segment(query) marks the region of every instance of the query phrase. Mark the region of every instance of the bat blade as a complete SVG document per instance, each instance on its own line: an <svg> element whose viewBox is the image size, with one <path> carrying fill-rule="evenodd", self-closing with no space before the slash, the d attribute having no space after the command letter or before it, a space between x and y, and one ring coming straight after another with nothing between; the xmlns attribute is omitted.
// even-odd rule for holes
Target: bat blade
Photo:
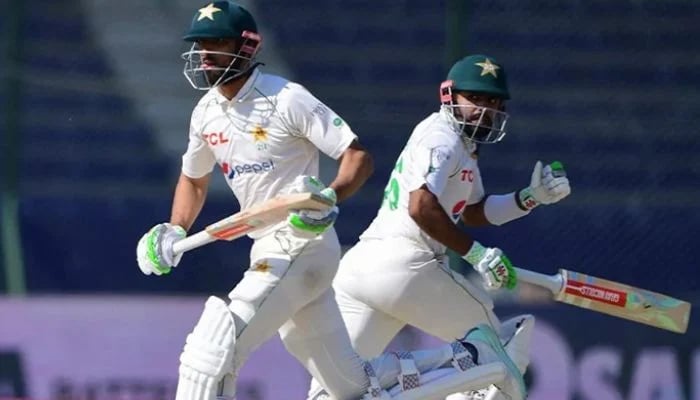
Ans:
<svg viewBox="0 0 700 400"><path fill-rule="evenodd" d="M307 209L322 210L327 208L332 205L328 200L319 195L311 193L297 193L299 194L282 195L232 215L206 227L206 232L219 240L233 240L245 235L252 231L276 224L285 220L292 209Z"/></svg>
<svg viewBox="0 0 700 400"><path fill-rule="evenodd" d="M559 272L563 279L563 284L561 290L555 294L555 299L558 301L640 323L679 333L685 333L687 329L691 307L690 303L662 294L599 278L572 271L561 269Z"/></svg>
<svg viewBox="0 0 700 400"><path fill-rule="evenodd" d="M325 210L332 206L331 202L322 196L312 193L297 193L293 194L281 195L227 217L208 226L203 230L174 243L173 250L177 255L217 240L232 241L254 231L277 224L285 220L291 210L300 209Z"/></svg>
<svg viewBox="0 0 700 400"><path fill-rule="evenodd" d="M662 294L560 268L559 273L552 275L548 275L520 268L515 268L518 280L545 288L552 292L555 300L579 307L671 331L679 333L686 333L691 310L690 303Z"/></svg>

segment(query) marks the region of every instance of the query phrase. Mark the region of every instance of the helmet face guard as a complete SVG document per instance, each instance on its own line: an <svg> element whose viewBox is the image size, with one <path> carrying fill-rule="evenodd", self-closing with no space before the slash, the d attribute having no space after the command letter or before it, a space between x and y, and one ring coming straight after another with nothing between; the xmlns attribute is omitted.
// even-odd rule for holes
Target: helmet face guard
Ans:
<svg viewBox="0 0 700 400"><path fill-rule="evenodd" d="M503 139L506 133L505 127L509 115L504 111L492 108L475 105L460 105L455 102L453 88L455 83L451 80L447 80L441 84L440 90L441 110L452 124L455 131L464 139L475 143L484 144L496 143Z"/></svg>
<svg viewBox="0 0 700 400"><path fill-rule="evenodd" d="M260 64L254 60L261 46L262 40L260 35L254 32L248 31L244 31L241 36L242 41L236 53L219 52L203 50L199 44L195 41L190 50L181 55L185 62L183 73L188 81L195 89L202 90L207 90L219 86L246 74L246 73ZM207 54L226 56L233 58L227 67L209 66L205 66L203 60ZM213 80L211 75L217 76Z"/></svg>

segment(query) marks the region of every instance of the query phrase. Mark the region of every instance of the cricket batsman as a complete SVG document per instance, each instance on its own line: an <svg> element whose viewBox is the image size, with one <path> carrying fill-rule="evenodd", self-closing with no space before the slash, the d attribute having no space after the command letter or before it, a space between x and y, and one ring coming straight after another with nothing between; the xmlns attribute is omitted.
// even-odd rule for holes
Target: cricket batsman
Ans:
<svg viewBox="0 0 700 400"><path fill-rule="evenodd" d="M228 301L212 296L206 302L200 318L188 336L181 356L176 400L234 399L237 373L251 352L277 332L289 352L320 382L328 396L340 400L357 400L361 397L411 399L406 394L437 398L454 387L467 388L493 381L506 381L521 392L521 378L489 326L475 330L454 345L431 351L381 356L365 362L353 349L330 287L340 259L340 247L333 225L339 210L335 206L326 211L297 210L284 222L249 234L254 241L250 253L250 267L228 295ZM167 275L181 260L173 251L173 243L185 237L203 206L213 166L218 165L242 209L286 193L314 192L334 203L350 197L372 173L372 160L346 122L299 84L260 71L256 59L262 40L252 15L240 5L227 0L211 2L198 9L184 38L193 45L184 55L184 74L194 88L207 90L192 112L188 143L175 193L169 222L157 224L142 237L137 246L137 263L144 274ZM340 162L337 176L327 188L316 177L319 171L319 150ZM412 383L419 372L435 372L424 377L423 383L433 382L438 390ZM395 387L396 397L385 390ZM451 366L457 360L462 369Z"/></svg>
<svg viewBox="0 0 700 400"><path fill-rule="evenodd" d="M534 319L528 315L509 320L501 329L499 319L493 314L493 302L486 292L449 268L445 249L451 249L461 255L482 277L488 290L516 287L517 276L508 257L498 248L483 245L455 225L461 219L467 226L501 225L525 216L538 206L557 203L570 194L570 186L561 164L557 162L544 166L540 161L536 162L528 186L508 194L486 195L478 165L479 145L496 143L504 137L507 118L505 105L510 96L504 67L491 57L483 55L470 55L454 64L440 88L441 109L418 123L398 159L385 190L383 202L376 217L360 238L359 242L345 254L334 282L337 300L354 347L363 358L379 355L395 335L408 323L449 343L472 327L485 324L502 333L508 352L523 373L529 362L528 347Z"/></svg>

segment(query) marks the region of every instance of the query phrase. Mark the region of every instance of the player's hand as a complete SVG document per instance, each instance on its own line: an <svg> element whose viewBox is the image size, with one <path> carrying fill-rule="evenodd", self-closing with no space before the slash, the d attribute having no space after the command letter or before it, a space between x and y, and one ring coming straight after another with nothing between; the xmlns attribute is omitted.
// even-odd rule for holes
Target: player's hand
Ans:
<svg viewBox="0 0 700 400"><path fill-rule="evenodd" d="M518 197L519 205L526 210L530 210L541 204L553 204L563 199L569 195L571 191L570 185L563 166L560 162L556 161L548 165L543 167L539 160L535 166L531 177L531 181L529 186L518 193Z"/></svg>
<svg viewBox="0 0 700 400"><path fill-rule="evenodd" d="M144 274L149 275L152 273L159 275L170 273L171 267L177 266L183 254L175 255L173 251L173 243L186 237L186 230L180 226L167 223L161 223L150 229L139 241L137 247L137 260L139 267Z"/></svg>
<svg viewBox="0 0 700 400"><path fill-rule="evenodd" d="M339 213L339 209L335 204L337 200L335 192L332 188L327 188L318 178L310 176L299 176L294 182L292 188L292 192L309 192L321 195L327 199L334 205L325 211L307 210L305 209L292 211L288 218L288 223L294 228L305 233L320 234L332 227Z"/></svg>
<svg viewBox="0 0 700 400"><path fill-rule="evenodd" d="M508 258L497 248L487 248L483 246L478 242L474 241L472 246L468 252L463 257L467 262L471 264L474 268L483 278L487 289L492 290L502 288L511 289L515 288L517 281L517 277L516 272Z"/></svg>

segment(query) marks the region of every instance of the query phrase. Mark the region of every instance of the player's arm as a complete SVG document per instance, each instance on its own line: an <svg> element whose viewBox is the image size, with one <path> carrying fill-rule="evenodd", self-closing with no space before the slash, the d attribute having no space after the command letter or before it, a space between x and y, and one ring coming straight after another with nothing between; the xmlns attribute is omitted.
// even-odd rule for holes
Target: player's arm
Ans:
<svg viewBox="0 0 700 400"><path fill-rule="evenodd" d="M464 225L474 227L484 226L491 225L491 223L486 217L484 211L484 206L486 201L486 197L477 203L470 205L466 206L462 214L461 219Z"/></svg>
<svg viewBox="0 0 700 400"><path fill-rule="evenodd" d="M208 174L200 178L193 178L181 173L175 191L172 207L170 222L173 225L182 226L185 230L189 230L200 213L205 201L211 174Z"/></svg>
<svg viewBox="0 0 700 400"><path fill-rule="evenodd" d="M366 181L372 175L374 168L373 159L366 149L355 139L346 150L342 154L339 159L339 165L338 172L336 177L329 187L333 188L337 196L337 201L340 202L354 194Z"/></svg>
<svg viewBox="0 0 700 400"><path fill-rule="evenodd" d="M515 271L507 257L497 248L486 248L457 227L440 203L439 196L445 190L449 178L459 166L457 153L455 154L454 147L445 142L440 143L440 137L434 134L432 143L420 144L413 149L414 162L407 168L409 197L408 211L410 216L422 230L436 240L459 254L480 273L489 288L493 289L502 287L513 288L517 282ZM475 196L481 197L484 190L480 189Z"/></svg>
<svg viewBox="0 0 700 400"><path fill-rule="evenodd" d="M173 199L170 222L157 224L141 237L137 246L137 262L142 272L147 275L154 274L159 275L166 274L179 263L183 254L176 254L173 250L173 244L186 236L186 229L190 228L201 210L205 199L210 175L216 160L213 153L201 136L201 110L196 106L191 120L188 147L182 158L182 168Z"/></svg>
<svg viewBox="0 0 700 400"><path fill-rule="evenodd" d="M500 195L489 195L477 203L467 206L462 215L462 222L468 226L501 225L529 214L531 210L542 204L553 204L568 196L571 190L570 185L562 164L558 162L554 162L544 167L538 160L532 173L530 185L522 190L512 193Z"/></svg>
<svg viewBox="0 0 700 400"><path fill-rule="evenodd" d="M439 242L461 255L466 254L472 246L474 241L468 234L460 230L453 222L444 210L440 204L437 197L425 185L409 193L409 215L423 231Z"/></svg>
<svg viewBox="0 0 700 400"><path fill-rule="evenodd" d="M287 106L287 111L284 117L290 128L292 134L304 137L323 153L340 162L337 176L329 186L333 189L337 197L337 201L341 201L349 197L357 191L373 172L373 161L367 150L360 144L357 137L348 124L331 109L300 85L291 84L284 101Z"/></svg>
<svg viewBox="0 0 700 400"><path fill-rule="evenodd" d="M306 139L322 152L332 158L339 161L339 169L336 177L329 187L324 187L317 178L302 178L303 185L310 191L318 192L332 202L342 201L357 191L370 175L373 168L371 158L367 152L357 141L357 137L346 122L322 102L300 85L290 83L286 98L282 100L286 105L287 112L283 116L288 125L291 133ZM334 206L325 212L304 210L290 214L289 223L299 230L316 233L322 233L333 225L338 214L338 208Z"/></svg>

